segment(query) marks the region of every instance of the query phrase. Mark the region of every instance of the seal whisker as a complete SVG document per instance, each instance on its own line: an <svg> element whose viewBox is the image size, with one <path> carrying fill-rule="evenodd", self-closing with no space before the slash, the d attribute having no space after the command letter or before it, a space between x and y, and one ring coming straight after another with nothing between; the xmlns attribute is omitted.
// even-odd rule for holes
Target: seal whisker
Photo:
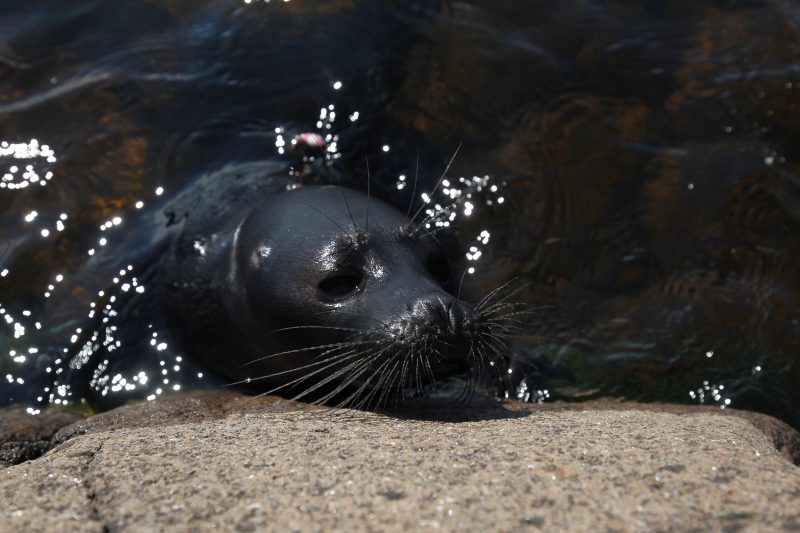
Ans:
<svg viewBox="0 0 800 533"><path fill-rule="evenodd" d="M527 302L513 301L506 301L502 302L498 301L493 301L485 302L481 308L479 312L486 312L487 309L491 308L500 307L504 307L523 306L527 308L535 309L539 310L540 308L535 308L531 307ZM546 308L548 306L541 306L541 308Z"/></svg>
<svg viewBox="0 0 800 533"><path fill-rule="evenodd" d="M435 389L436 386L435 379L431 365L431 358L432 352L428 344L428 340L427 337L424 341L423 350L421 354L421 358L424 363L423 368L429 379L429 381Z"/></svg>
<svg viewBox="0 0 800 533"><path fill-rule="evenodd" d="M414 359L416 363L415 375L416 385L416 393L421 396L423 391L423 387L421 381L420 381L422 374L420 367L420 365L422 362L422 358L418 353L415 357L413 353L411 355Z"/></svg>
<svg viewBox="0 0 800 533"><path fill-rule="evenodd" d="M321 214L335 225L346 235L352 240L354 240L354 236L350 235L345 229L332 218L330 216L314 206L310 204L306 203L305 205Z"/></svg>
<svg viewBox="0 0 800 533"><path fill-rule="evenodd" d="M516 294L522 290L532 285L532 281L528 283L526 283L507 294L500 299L495 302L489 307L490 309L494 306L504 302L509 298ZM485 305L490 302L486 302Z"/></svg>
<svg viewBox="0 0 800 533"><path fill-rule="evenodd" d="M325 351L311 359L311 363L308 364L301 367L294 367L288 371L291 371L313 365L321 364L333 361L345 354L355 352L355 350L351 350L342 354L337 354L331 357L327 357L326 359L320 360L320 358L325 357L332 353L334 353L338 350L344 348L350 348L352 347L357 348L365 343L349 343L342 343L342 346L335 346ZM268 374L255 378L247 378L251 381L260 380L272 377L274 374ZM280 372L281 375L286 372Z"/></svg>
<svg viewBox="0 0 800 533"><path fill-rule="evenodd" d="M475 369L478 373L477 378L480 380L486 380L485 375L488 371L487 366L490 364L483 350L483 343L482 339L478 338L476 340L478 344L474 346L475 350L474 351L478 356L478 360L479 364L474 366Z"/></svg>
<svg viewBox="0 0 800 533"><path fill-rule="evenodd" d="M400 380L400 386L401 388L405 387L406 382L408 374L410 356L410 352L406 352L402 359L402 366Z"/></svg>
<svg viewBox="0 0 800 533"><path fill-rule="evenodd" d="M264 375L253 378L248 378L239 382L230 385L239 385L257 381L262 381L273 377L303 370L320 365L326 365L309 374L296 379L276 389L273 389L270 393L286 386L294 384L338 364L348 359L362 355L365 352L359 352L354 349L321 361L317 361L309 364L274 373Z"/></svg>
<svg viewBox="0 0 800 533"><path fill-rule="evenodd" d="M338 357L338 355L334 355L331 357L327 357L330 353L335 353L336 350L340 349L340 347L336 347L321 353L315 356L311 360L312 362L323 361L330 361L334 357ZM355 349L360 349L367 345L372 344L368 341L359 341L359 343ZM371 348L366 348L360 353L366 353Z"/></svg>
<svg viewBox="0 0 800 533"><path fill-rule="evenodd" d="M492 339L497 342L500 347L504 350L507 350L508 348L506 341L495 335L487 332L488 333L484 333L485 338Z"/></svg>
<svg viewBox="0 0 800 533"><path fill-rule="evenodd" d="M475 379L473 379L473 372L467 373L467 378L457 397L453 400L452 404L456 406L464 405L469 402L473 395L475 390Z"/></svg>
<svg viewBox="0 0 800 533"><path fill-rule="evenodd" d="M416 157L415 170L414 181L411 194L409 205L404 218L408 219L414 202L416 192L419 170L419 147L417 144L416 151Z"/></svg>
<svg viewBox="0 0 800 533"><path fill-rule="evenodd" d="M358 370L355 374L353 374L345 381L340 384L332 391L319 399L320 403L327 403L341 393L351 386L353 382L364 374L369 371L369 366L364 366ZM336 404L336 407L341 407L352 406L358 408L351 402L356 398L361 395L366 388L370 378L366 378L368 379L352 393L347 397Z"/></svg>
<svg viewBox="0 0 800 533"><path fill-rule="evenodd" d="M464 404L465 400L469 397L469 390L471 387L472 381L471 377L472 373L471 371L467 373L467 375L465 382L458 395L454 400L454 404L459 405Z"/></svg>
<svg viewBox="0 0 800 533"><path fill-rule="evenodd" d="M396 356L397 364L394 371L394 376L389 384L390 390L394 390L398 392L395 395L394 405L397 406L398 400L402 401L403 397L402 391L403 389L402 373L403 363L406 357L402 357L399 352Z"/></svg>
<svg viewBox="0 0 800 533"><path fill-rule="evenodd" d="M482 315L497 315L505 311L514 311L522 309L529 312L539 312L542 310L530 308L527 303L521 302L504 302L498 301L480 310L477 314Z"/></svg>
<svg viewBox="0 0 800 533"><path fill-rule="evenodd" d="M364 366L363 361L353 361L346 366L339 369L322 381L315 384L301 392L297 397L299 398L305 396L326 385L337 380L341 377L346 375L355 380L368 369L368 365ZM316 400L312 403L325 403L347 388L350 381L338 383L334 389ZM359 370L355 373L353 372Z"/></svg>
<svg viewBox="0 0 800 533"><path fill-rule="evenodd" d="M503 333L516 333L522 330L522 322L518 319L511 317L501 316L497 317L486 318L482 321L482 325L495 326Z"/></svg>
<svg viewBox="0 0 800 533"><path fill-rule="evenodd" d="M423 368L426 372L430 382L434 389L436 388L436 382L432 367L431 366L430 355L429 357L428 352L422 353L422 358L424 359L424 363Z"/></svg>
<svg viewBox="0 0 800 533"><path fill-rule="evenodd" d="M513 336L522 336L539 337L548 340L556 340L542 335L525 335L525 328L523 327L524 323L516 319L504 317L498 317L500 318L487 319L484 323L489 326L495 327L500 333Z"/></svg>
<svg viewBox="0 0 800 533"><path fill-rule="evenodd" d="M360 408L368 404L378 391L380 391L382 395L386 388L381 386L384 381L385 381L388 374L383 369L395 359L393 358L389 358L367 379L364 382L357 392L358 394L362 394L374 376L378 376L379 378L378 382L372 387L367 395L363 397L361 401L356 406Z"/></svg>
<svg viewBox="0 0 800 533"><path fill-rule="evenodd" d="M431 195L435 194L445 177L456 157L462 145L460 142L459 144L449 161L442 174L436 183L433 189L430 194ZM415 213L413 217L409 220L408 225L412 224L423 209L425 205L424 203ZM417 229L418 229L423 226L418 226ZM416 231L411 233L413 234L417 231Z"/></svg>
<svg viewBox="0 0 800 533"><path fill-rule="evenodd" d="M461 299L461 292L463 285L464 280L468 270L464 270L462 273L459 283L459 284L456 296L457 299Z"/></svg>
<svg viewBox="0 0 800 533"><path fill-rule="evenodd" d="M335 352L338 348L334 348L315 357L311 363L271 374L264 375L257 378L252 378L250 381L268 379L280 375L299 371L321 365L326 365L319 370L323 370L339 364L345 360L350 359L352 355L361 355L367 351L363 351L352 350L321 359L320 358Z"/></svg>
<svg viewBox="0 0 800 533"><path fill-rule="evenodd" d="M480 370L476 369L473 366L467 376L467 383L465 384L465 388L467 397L466 400L472 397L474 393L479 382L479 374ZM475 348L472 345L469 351L474 352Z"/></svg>
<svg viewBox="0 0 800 533"><path fill-rule="evenodd" d="M352 341L348 342L345 342L326 344L283 351L261 357L250 361L239 366L239 368L243 368L252 364L276 357L307 351L340 347L361 345L367 343L367 341Z"/></svg>
<svg viewBox="0 0 800 533"><path fill-rule="evenodd" d="M347 199L344 187L341 190L342 197L346 207L347 212L349 216L355 232L358 233L358 228L353 215L351 209L349 202Z"/></svg>
<svg viewBox="0 0 800 533"><path fill-rule="evenodd" d="M364 153L366 166L367 182L367 195L365 223L365 233L369 234L369 218L370 196L371 180L369 162L368 156L366 152L366 148L364 148Z"/></svg>
<svg viewBox="0 0 800 533"><path fill-rule="evenodd" d="M476 318L485 324L504 325L519 327L525 323L530 316L541 316L539 311L524 309L526 310L514 310L514 308L506 307L508 308L500 308L487 312L476 314Z"/></svg>
<svg viewBox="0 0 800 533"><path fill-rule="evenodd" d="M492 316L485 316L481 317L481 325L494 325L512 328L521 326L522 320L513 316L509 315L496 315Z"/></svg>
<svg viewBox="0 0 800 533"><path fill-rule="evenodd" d="M525 306L525 304L516 303L514 304L504 303L490 309L484 309L477 313L477 316L488 318L495 318L520 315L540 315L542 311L524 308L521 311L520 308Z"/></svg>
<svg viewBox="0 0 800 533"><path fill-rule="evenodd" d="M379 357L384 352L389 348L387 347L373 354L371 354L361 361L356 361L350 366L332 374L301 394L305 395L337 379L346 372L350 374L346 380L340 383L332 392L327 394L320 399L320 402L323 403L331 399L348 387L355 380L368 370L373 361ZM353 370L357 370L357 373L353 373Z"/></svg>
<svg viewBox="0 0 800 533"><path fill-rule="evenodd" d="M361 334L365 333L365 331L361 329L341 327L330 326L312 325L302 325L298 326L294 326L276 329L265 334L270 335L275 333L300 329L321 329L343 331L348 331Z"/></svg>
<svg viewBox="0 0 800 533"><path fill-rule="evenodd" d="M480 301L475 304L475 308L476 312L480 310L494 295L503 290L519 279L520 278L515 277L513 278L487 293Z"/></svg>
<svg viewBox="0 0 800 533"><path fill-rule="evenodd" d="M391 367L383 371L382 375L374 388L374 391L380 391L380 393L377 397L376 408L380 408L381 405L386 405L386 401L391 393L395 390L392 385L398 373L398 366L400 363L400 359L396 353L387 361L395 363Z"/></svg>
<svg viewBox="0 0 800 533"><path fill-rule="evenodd" d="M352 382L363 374L368 371L368 367L363 367L358 361L331 375L331 379L326 379L305 390L294 398L298 399L307 396L311 393L344 375L349 375L348 380L338 384L333 390L312 402L315 404L323 404L327 403L350 386ZM345 404L341 402L335 406L341 408ZM360 365L363 368L357 369Z"/></svg>
<svg viewBox="0 0 800 533"><path fill-rule="evenodd" d="M360 361L356 360L346 366L333 374L324 380L315 384L311 387L305 389L290 399L293 401L300 400L337 377L343 373L347 373L352 368L358 365ZM312 373L300 377L285 384L275 388L268 392L268 394L284 389L290 390L294 386L303 382L317 374L334 366L341 364L345 359L341 359L333 362L329 365L319 369ZM351 353L346 359L351 359L362 356L365 352L360 352L356 353ZM320 401L319 403L324 403Z"/></svg>
<svg viewBox="0 0 800 533"><path fill-rule="evenodd" d="M492 372L495 376L489 376L488 373L486 377L487 383L491 379L498 379L500 376L500 371L495 361L495 358L489 356L489 351L496 353L498 352L482 337L478 337L478 350L486 364L481 365L482 369L487 372Z"/></svg>
<svg viewBox="0 0 800 533"><path fill-rule="evenodd" d="M369 389L370 393L366 397L361 400L362 402L367 399L378 390L380 382L373 387L370 387L370 383L375 376L381 376L381 371L391 360L391 358L382 363L379 367L374 369L363 381L356 391L354 392L346 399L341 403L346 404L360 396ZM354 404L358 407L361 404Z"/></svg>
<svg viewBox="0 0 800 533"><path fill-rule="evenodd" d="M370 354L371 347L366 349L362 350L355 355L359 356L367 354L367 359L363 361L355 361L344 368L337 370L335 374L340 375L361 365L368 365L370 361L374 360L378 356L382 353L383 350ZM340 363L342 361L336 361L333 366Z"/></svg>
<svg viewBox="0 0 800 533"><path fill-rule="evenodd" d="M384 387L383 392L377 403L377 409L383 409L396 408L402 397L401 393L395 385L395 381L399 375L399 368L396 367L391 370L391 378L387 381L387 385Z"/></svg>
<svg viewBox="0 0 800 533"><path fill-rule="evenodd" d="M383 368L379 371L377 371L370 377L368 382L371 382L374 376L378 378L377 382L367 390L363 390L365 394L360 402L356 404L357 408L370 408L379 409L383 398L388 394L389 389L387 384L388 380L392 373L393 367L389 368Z"/></svg>
<svg viewBox="0 0 800 533"><path fill-rule="evenodd" d="M451 230L455 227L459 227L455 223L451 222L449 226L445 227L438 227L427 231L423 233L418 236L420 238L433 237L437 234L442 231ZM426 217L420 224L423 226L428 220Z"/></svg>

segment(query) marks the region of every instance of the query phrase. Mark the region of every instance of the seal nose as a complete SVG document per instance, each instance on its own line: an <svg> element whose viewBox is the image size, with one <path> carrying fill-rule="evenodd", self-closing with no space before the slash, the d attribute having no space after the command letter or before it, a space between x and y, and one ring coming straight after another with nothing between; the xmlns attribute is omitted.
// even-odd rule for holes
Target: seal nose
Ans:
<svg viewBox="0 0 800 533"><path fill-rule="evenodd" d="M437 297L440 311L447 325L448 332L452 335L456 335L459 334L462 328L464 320L464 311L463 306L459 305L455 300Z"/></svg>
<svg viewBox="0 0 800 533"><path fill-rule="evenodd" d="M463 303L458 300L437 295L438 296L420 301L415 307L413 314L419 318L438 326L452 338L460 337L463 333L464 324L472 316L472 312Z"/></svg>
<svg viewBox="0 0 800 533"><path fill-rule="evenodd" d="M469 370L468 354L472 346L468 330L470 321L474 314L469 305L444 293L433 293L416 301L412 306L410 319L404 327L404 336L414 341L417 349L428 353L431 357L432 370L437 377L451 375Z"/></svg>

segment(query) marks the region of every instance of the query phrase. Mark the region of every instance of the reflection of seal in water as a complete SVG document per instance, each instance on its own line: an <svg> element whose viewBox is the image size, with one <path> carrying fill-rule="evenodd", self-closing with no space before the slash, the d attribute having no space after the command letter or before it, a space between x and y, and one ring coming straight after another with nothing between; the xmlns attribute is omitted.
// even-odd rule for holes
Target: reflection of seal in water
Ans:
<svg viewBox="0 0 800 533"><path fill-rule="evenodd" d="M506 345L504 337L513 324L513 308L494 293L475 307L453 296L449 264L436 240L418 229L402 214L385 203L352 190L329 186L316 186L250 197L251 208L238 211L226 220L209 220L209 213L201 213L202 223L194 224L190 215L173 250L172 281L165 299L170 325L186 351L220 376L293 397L359 405L373 405L395 400L400 390L409 386L417 390L443 376L470 370L470 382L499 380L505 361Z"/></svg>

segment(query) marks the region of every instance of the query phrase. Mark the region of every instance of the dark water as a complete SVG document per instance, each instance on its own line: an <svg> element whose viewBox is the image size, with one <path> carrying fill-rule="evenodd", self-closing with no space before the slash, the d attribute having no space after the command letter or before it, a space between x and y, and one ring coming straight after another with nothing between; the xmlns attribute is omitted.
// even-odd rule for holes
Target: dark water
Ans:
<svg viewBox="0 0 800 533"><path fill-rule="evenodd" d="M167 232L164 206L200 178L241 164L279 163L296 171L303 166L288 144L297 132L329 134L327 155L311 164L318 179L334 176L350 187L365 190L368 159L375 191L404 210L411 197L410 183L419 165L418 193L429 192L457 147L461 147L448 176L454 184L486 182L471 208L459 204L457 267L475 269L464 288L473 298L512 278L528 284L518 297L543 310L516 344L531 399L579 399L603 396L713 404L766 411L800 427L800 232L800 7L792 1L526 1L444 2L173 0L40 2L1 2L0 11L0 227L3 233L0 266L0 403L25 402L35 410L51 402L107 404L215 381L178 349L158 322L146 289ZM68 360L89 376L75 382Z"/></svg>

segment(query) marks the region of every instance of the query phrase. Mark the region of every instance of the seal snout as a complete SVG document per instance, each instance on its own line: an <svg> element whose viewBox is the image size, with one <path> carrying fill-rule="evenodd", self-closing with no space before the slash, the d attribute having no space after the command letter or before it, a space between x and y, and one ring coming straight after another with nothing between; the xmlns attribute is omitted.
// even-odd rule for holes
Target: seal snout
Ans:
<svg viewBox="0 0 800 533"><path fill-rule="evenodd" d="M433 328L451 338L456 338L462 336L465 324L473 317L473 312L462 302L451 297L437 296L419 300L412 308L411 315L415 320Z"/></svg>
<svg viewBox="0 0 800 533"><path fill-rule="evenodd" d="M421 299L412 305L410 316L404 331L405 337L424 351L434 354L435 372L440 376L465 371L468 366L469 340L467 330L474 316L472 309L465 303L448 295L435 294Z"/></svg>

